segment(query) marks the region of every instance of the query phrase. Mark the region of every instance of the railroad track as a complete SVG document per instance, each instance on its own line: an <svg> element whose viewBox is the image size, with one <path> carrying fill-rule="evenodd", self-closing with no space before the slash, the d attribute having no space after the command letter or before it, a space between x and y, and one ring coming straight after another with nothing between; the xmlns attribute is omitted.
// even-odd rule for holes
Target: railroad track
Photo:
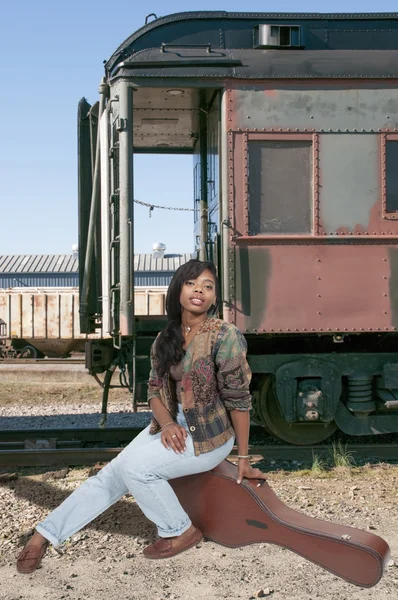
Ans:
<svg viewBox="0 0 398 600"><path fill-rule="evenodd" d="M140 432L142 428L112 428L102 429L95 428L80 430L76 429L48 430L26 430L14 431L0 430L0 467L80 465L88 465L100 462L107 462L113 459L122 450L124 445ZM254 462L268 461L283 462L293 461L311 464L315 455L326 460L333 452L333 444L327 444L301 447L275 443L265 444L251 444L249 450ZM398 443L369 444L347 443L345 447L355 460L398 461ZM229 457L233 460L237 453L236 447ZM103 447L104 443L111 447Z"/></svg>

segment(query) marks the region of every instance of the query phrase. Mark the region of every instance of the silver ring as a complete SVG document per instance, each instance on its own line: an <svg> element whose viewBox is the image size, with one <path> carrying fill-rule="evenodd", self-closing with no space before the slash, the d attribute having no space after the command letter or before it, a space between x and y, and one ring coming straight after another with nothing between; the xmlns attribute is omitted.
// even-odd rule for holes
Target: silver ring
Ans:
<svg viewBox="0 0 398 600"><path fill-rule="evenodd" d="M170 437L173 438L177 437L177 435L175 434Z"/></svg>

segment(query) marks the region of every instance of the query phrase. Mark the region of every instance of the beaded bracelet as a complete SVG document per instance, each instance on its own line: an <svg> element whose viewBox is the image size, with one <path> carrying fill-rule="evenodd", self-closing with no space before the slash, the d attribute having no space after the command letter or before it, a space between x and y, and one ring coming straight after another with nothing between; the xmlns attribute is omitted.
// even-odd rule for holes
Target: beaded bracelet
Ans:
<svg viewBox="0 0 398 600"><path fill-rule="evenodd" d="M161 431L163 431L168 425L175 424L175 422L173 421L171 421L166 423L162 426L161 427Z"/></svg>
<svg viewBox="0 0 398 600"><path fill-rule="evenodd" d="M252 459L252 455L237 455L237 458L240 459Z"/></svg>

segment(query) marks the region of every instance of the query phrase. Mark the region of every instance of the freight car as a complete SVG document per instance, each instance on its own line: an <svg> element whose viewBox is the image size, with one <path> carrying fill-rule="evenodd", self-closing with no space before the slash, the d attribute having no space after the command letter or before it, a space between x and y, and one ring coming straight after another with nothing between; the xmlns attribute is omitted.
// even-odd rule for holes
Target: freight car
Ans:
<svg viewBox="0 0 398 600"><path fill-rule="evenodd" d="M40 358L44 357L59 358L69 356L71 352L84 352L87 339L106 339L110 336L97 327L95 333L87 334L80 333L79 322L79 289L73 287L51 288L26 288L0 288L0 359L17 358ZM165 299L167 287L157 287L153 289L136 287L134 291L135 301L135 311L137 315L165 315Z"/></svg>
<svg viewBox="0 0 398 600"><path fill-rule="evenodd" d="M398 430L398 14L310 14L189 12L159 18L150 14L145 25L123 42L106 63L97 103L92 106L83 98L79 105L79 243L81 272L80 291L80 331L90 334L100 325L114 341L111 349L102 340L87 344L87 363L91 371L112 373L117 364L129 365L129 386L136 396L144 387L150 345L163 321L134 314L133 271L134 189L133 158L136 153L192 154L194 177L194 236L198 257L215 261L222 283L222 317L243 330L248 342L248 355L253 374L254 418L279 438L296 445L323 441L338 428L352 435L374 435Z"/></svg>

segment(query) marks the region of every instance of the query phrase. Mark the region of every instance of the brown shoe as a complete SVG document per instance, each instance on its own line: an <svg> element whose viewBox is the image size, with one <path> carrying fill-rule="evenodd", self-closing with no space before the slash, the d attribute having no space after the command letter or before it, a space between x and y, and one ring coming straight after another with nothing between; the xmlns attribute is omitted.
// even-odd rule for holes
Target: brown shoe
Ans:
<svg viewBox="0 0 398 600"><path fill-rule="evenodd" d="M48 546L48 542L44 542L41 546L30 545L28 544L21 552L18 557L17 562L17 568L18 572L27 574L35 571L39 566Z"/></svg>
<svg viewBox="0 0 398 600"><path fill-rule="evenodd" d="M173 543L172 540L176 540L178 538L160 538L152 544L146 547L143 551L145 558L150 559L157 559L168 558L176 555L195 546L197 544L202 540L202 534L196 527L193 532L188 536L184 537L181 541Z"/></svg>

